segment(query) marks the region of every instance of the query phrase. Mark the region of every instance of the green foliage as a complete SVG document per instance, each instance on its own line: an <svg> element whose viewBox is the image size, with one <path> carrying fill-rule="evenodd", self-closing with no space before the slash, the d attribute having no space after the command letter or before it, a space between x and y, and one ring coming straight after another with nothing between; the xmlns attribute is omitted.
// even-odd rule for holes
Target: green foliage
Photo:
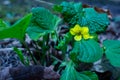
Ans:
<svg viewBox="0 0 120 80"><path fill-rule="evenodd" d="M65 15L63 16L70 16L68 17L73 16L77 13L82 11L82 5L83 4L79 3L74 4L73 2L67 3L69 2L63 2L63 4L62 2L60 6L62 6L62 8L61 13Z"/></svg>
<svg viewBox="0 0 120 80"><path fill-rule="evenodd" d="M55 15L53 15L50 11L46 9L41 7L36 7L38 8L33 8L32 11L33 15L31 19L31 22L27 30L27 32L32 40L37 40L42 36L48 33L50 33L56 30L59 22L61 21L61 19Z"/></svg>
<svg viewBox="0 0 120 80"><path fill-rule="evenodd" d="M109 22L109 20L106 13L98 13L97 10L96 12L94 8L83 8L81 3L72 3L64 2L60 5L58 6L60 7L55 7L54 11L55 10L61 13L63 18L64 18L64 21L68 23L70 26L75 26L73 25L79 24L81 26L88 26L90 30L90 33L93 33L105 31L107 26L108 26ZM62 11L61 9L62 6Z"/></svg>
<svg viewBox="0 0 120 80"><path fill-rule="evenodd" d="M63 39L59 41L58 46L56 46L56 48L62 50L62 49L66 49L66 48L68 44L72 39L72 35L68 32L69 33L66 33Z"/></svg>
<svg viewBox="0 0 120 80"><path fill-rule="evenodd" d="M76 20L72 20L75 15L76 17L77 13L78 13L82 14L80 13L82 10L82 4L80 3L76 3L76 4L72 2L68 3L69 2L62 2L61 5L56 5L54 6L54 10L61 13L64 19L64 21L70 24L73 24ZM71 23L71 22L72 22L73 23Z"/></svg>
<svg viewBox="0 0 120 80"><path fill-rule="evenodd" d="M105 53L107 58L113 66L120 67L120 41L118 40L106 40L103 42L105 49Z"/></svg>
<svg viewBox="0 0 120 80"><path fill-rule="evenodd" d="M29 61L27 57L24 57L23 53L22 52L22 51L15 47L14 46L14 50L19 57L21 62L25 65L29 65Z"/></svg>
<svg viewBox="0 0 120 80"><path fill-rule="evenodd" d="M92 80L98 80L98 79L97 75L93 72L89 71L83 71L82 73L85 75L90 76L88 77Z"/></svg>
<svg viewBox="0 0 120 80"><path fill-rule="evenodd" d="M80 25L84 26L88 26L90 30L90 33L101 32L105 31L107 26L108 26L109 22L109 20L106 13L100 13L96 12L94 8L84 8L83 11L84 13L82 17L82 20L78 22Z"/></svg>
<svg viewBox="0 0 120 80"><path fill-rule="evenodd" d="M0 31L0 39L11 38L15 38L21 41L25 40L24 39L26 29L28 26L30 19L32 15L33 14L29 14L27 15L21 19L16 22L15 24L10 27L4 29Z"/></svg>
<svg viewBox="0 0 120 80"><path fill-rule="evenodd" d="M8 27L8 26L1 18L0 21L0 31Z"/></svg>
<svg viewBox="0 0 120 80"><path fill-rule="evenodd" d="M54 5L53 10L57 12L61 12L62 10L62 6L58 5Z"/></svg>
<svg viewBox="0 0 120 80"><path fill-rule="evenodd" d="M94 62L100 59L101 58L103 53L102 54L102 50L100 46L95 40L91 39L89 40L84 40L75 42L74 45L73 50L71 52L70 56L73 61L77 61L88 62Z"/></svg>
<svg viewBox="0 0 120 80"><path fill-rule="evenodd" d="M75 65L71 60L67 65L64 71L63 72L62 76L61 76L60 80L98 80L98 78L96 74L91 72L86 72L88 71L81 73L77 72L75 68L74 69Z"/></svg>

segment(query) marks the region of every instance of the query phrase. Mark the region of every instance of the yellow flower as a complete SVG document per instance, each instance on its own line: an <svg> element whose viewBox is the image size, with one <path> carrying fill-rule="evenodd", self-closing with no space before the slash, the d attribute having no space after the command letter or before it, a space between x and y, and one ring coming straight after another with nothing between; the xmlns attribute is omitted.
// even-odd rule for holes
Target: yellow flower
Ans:
<svg viewBox="0 0 120 80"><path fill-rule="evenodd" d="M70 33L75 36L74 37L74 38L76 41L80 41L82 38L86 39L93 38L93 36L90 36L88 27L82 27L77 24L72 28L70 29Z"/></svg>

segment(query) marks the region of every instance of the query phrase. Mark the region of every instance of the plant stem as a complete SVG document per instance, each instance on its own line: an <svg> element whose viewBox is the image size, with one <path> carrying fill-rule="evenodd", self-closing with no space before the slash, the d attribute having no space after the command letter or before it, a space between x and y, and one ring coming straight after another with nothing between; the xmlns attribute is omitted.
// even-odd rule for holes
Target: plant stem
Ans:
<svg viewBox="0 0 120 80"><path fill-rule="evenodd" d="M29 53L35 65L37 65L37 61L31 52L29 48L25 42L24 41L20 42L25 46Z"/></svg>
<svg viewBox="0 0 120 80"><path fill-rule="evenodd" d="M50 55L50 57L60 62L61 64L62 62L63 61L59 59L52 55Z"/></svg>

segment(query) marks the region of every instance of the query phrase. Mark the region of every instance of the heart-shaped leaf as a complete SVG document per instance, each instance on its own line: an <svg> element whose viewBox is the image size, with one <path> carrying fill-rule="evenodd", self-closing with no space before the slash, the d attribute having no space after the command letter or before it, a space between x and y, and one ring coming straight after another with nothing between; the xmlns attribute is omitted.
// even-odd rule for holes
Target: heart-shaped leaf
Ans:
<svg viewBox="0 0 120 80"><path fill-rule="evenodd" d="M75 42L74 45L73 50L71 52L70 56L73 61L77 61L78 59L78 61L87 62L94 62L100 59L101 58L103 53L102 54L102 50L100 46L95 40L91 39L87 40L83 40Z"/></svg>
<svg viewBox="0 0 120 80"><path fill-rule="evenodd" d="M109 25L109 21L108 17L106 13L98 13L97 10L96 12L94 8L84 8L83 11L84 12L82 18L80 22L79 20L79 24L82 26L88 26L90 30L90 33L100 32L105 31L107 26Z"/></svg>
<svg viewBox="0 0 120 80"><path fill-rule="evenodd" d="M62 20L60 18L55 15L53 15L50 11L46 9L41 7L36 7L38 8L33 8L32 11L33 15L31 19L31 22L27 30L27 32L31 39L36 40L40 39L39 38L47 33L50 33L56 30L58 23Z"/></svg>
<svg viewBox="0 0 120 80"><path fill-rule="evenodd" d="M118 40L105 40L103 43L105 47L105 53L107 58L113 66L120 67L120 41Z"/></svg>
<svg viewBox="0 0 120 80"><path fill-rule="evenodd" d="M75 68L74 69L75 65L71 60L67 65L64 71L63 70L63 74L61 76L60 80L98 80L98 78L96 74L92 72L83 72L81 73L77 72Z"/></svg>

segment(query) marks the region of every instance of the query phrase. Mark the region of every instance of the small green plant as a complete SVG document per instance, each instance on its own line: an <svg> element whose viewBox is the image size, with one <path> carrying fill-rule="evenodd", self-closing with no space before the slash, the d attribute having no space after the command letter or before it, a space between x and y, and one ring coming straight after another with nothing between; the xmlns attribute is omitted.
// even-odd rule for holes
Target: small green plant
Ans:
<svg viewBox="0 0 120 80"><path fill-rule="evenodd" d="M54 5L53 9L55 14L60 14L60 16L55 15L48 10L44 8L41 7L33 8L30 14L27 15L18 21L13 25L9 27L8 27L4 21L0 20L0 39L11 38L15 38L19 40L24 45L25 45L27 50L28 50L31 57L35 64L41 64L44 66L55 65L59 63L59 65L57 69L57 71L61 71L62 69L60 80L98 80L97 76L94 72L90 71L84 71L80 72L77 70L78 66L81 62L86 63L93 63L98 60L102 58L103 54L105 54L107 58L113 66L120 67L120 41L118 40L107 40L103 41L103 45L101 47L100 45L98 37L99 34L106 31L107 27L109 24L109 20L108 15L104 12L99 12L93 8L91 7L83 7L82 3L67 2L63 2L59 5ZM40 60L37 60L33 53L26 44L25 41L25 34L28 34L30 38L34 41L36 46L36 51L38 51L38 55L40 58ZM26 65L29 65L29 59L23 56L24 55L19 49L15 48L14 49L20 58L21 62ZM65 24L64 29L60 29L63 24L64 26ZM64 30L65 29L67 30L63 33L60 32ZM56 54L62 56L60 57L54 56L56 55ZM53 44L55 45L50 45L51 42L55 43ZM58 52L62 52L61 54ZM62 68L65 67L65 69Z"/></svg>

